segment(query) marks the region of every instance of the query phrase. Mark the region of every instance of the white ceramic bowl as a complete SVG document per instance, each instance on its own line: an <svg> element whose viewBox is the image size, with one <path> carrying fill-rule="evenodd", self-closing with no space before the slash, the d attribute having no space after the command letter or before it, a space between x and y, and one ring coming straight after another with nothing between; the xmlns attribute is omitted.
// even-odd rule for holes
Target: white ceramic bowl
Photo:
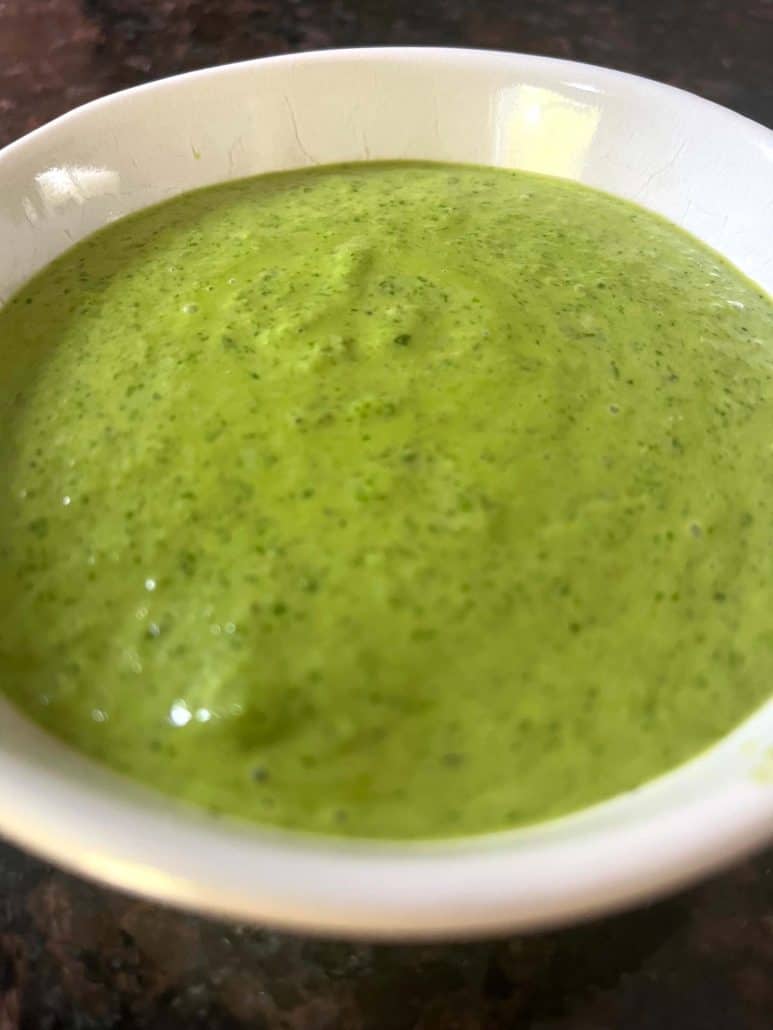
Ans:
<svg viewBox="0 0 773 1030"><path fill-rule="evenodd" d="M120 93L77 109L0 152L0 301L65 248L106 222L181 191L233 178L316 163L382 158L423 158L527 168L570 177L640 202L701 237L767 289L773 289L773 132L687 93L617 72L554 60L509 54L429 49L382 49L316 53L262 60L189 74ZM0 831L53 861L124 888L192 908L294 928L371 936L422 936L477 933L555 924L617 907L672 888L735 858L773 835L773 705L769 705L708 754L639 790L573 816L527 829L443 844L403 845L328 842L210 820L100 769L44 735L0 701Z"/></svg>

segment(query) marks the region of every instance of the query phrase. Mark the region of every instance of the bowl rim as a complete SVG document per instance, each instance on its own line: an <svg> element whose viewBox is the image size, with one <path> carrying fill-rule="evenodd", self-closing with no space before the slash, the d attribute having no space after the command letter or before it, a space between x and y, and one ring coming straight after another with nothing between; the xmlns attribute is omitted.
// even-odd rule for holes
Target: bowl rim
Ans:
<svg viewBox="0 0 773 1030"><path fill-rule="evenodd" d="M602 65L524 52L468 47L417 45L378 45L310 50L271 55L204 67L154 79L96 97L72 108L0 147L0 157L10 156L23 146L81 116L135 95L164 89L172 83L215 77L248 67L275 65L291 65L295 63L359 62L376 59L416 59L443 61L449 57L467 60L517 61L520 65L554 69L558 71L599 75L611 81L627 82L632 88L642 88L663 96L680 96L684 102L695 104L702 109L713 109L715 116L745 124L748 129L761 131L764 136L773 137L773 130L750 118L692 91L641 75Z"/></svg>
<svg viewBox="0 0 773 1030"><path fill-rule="evenodd" d="M47 737L50 762L37 762L8 746L12 736L30 741L41 733L1 701L0 754L0 831L23 847L76 872L118 888L200 912L313 933L355 935L374 939L470 936L548 926L589 917L661 894L733 861L773 836L773 787L743 776L704 779L705 755L631 793L642 799L637 818L619 821L613 816L617 799L552 822L529 828L445 842L402 844L328 839L213 820L102 770ZM391 61L456 62L459 75L469 62L505 62L524 75L531 67L618 84L640 95L661 97L690 111L711 112L712 120L730 120L773 147L773 131L695 94L628 73L574 61L498 51L418 46L337 49L267 57L197 70L146 83L90 101L43 125L0 150L0 176L9 161L53 131L142 93L162 92L172 83L232 74L239 68L281 64ZM679 802L665 807L650 803L676 777L686 777L692 786ZM711 751L718 753L748 732L746 723Z"/></svg>

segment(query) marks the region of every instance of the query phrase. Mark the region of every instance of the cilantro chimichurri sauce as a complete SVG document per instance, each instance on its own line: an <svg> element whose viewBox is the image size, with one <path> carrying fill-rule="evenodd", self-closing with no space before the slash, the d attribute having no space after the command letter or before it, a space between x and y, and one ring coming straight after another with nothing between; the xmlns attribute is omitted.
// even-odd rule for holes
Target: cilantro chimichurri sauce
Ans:
<svg viewBox="0 0 773 1030"><path fill-rule="evenodd" d="M11 699L34 719L85 753L171 794L251 820L330 833L399 838L466 834L518 825L568 812L642 783L698 752L732 728L770 694L773 673L773 303L700 243L640 208L571 183L497 169L378 162L263 177L182 196L117 223L73 248L18 293L0 313L0 683Z"/></svg>

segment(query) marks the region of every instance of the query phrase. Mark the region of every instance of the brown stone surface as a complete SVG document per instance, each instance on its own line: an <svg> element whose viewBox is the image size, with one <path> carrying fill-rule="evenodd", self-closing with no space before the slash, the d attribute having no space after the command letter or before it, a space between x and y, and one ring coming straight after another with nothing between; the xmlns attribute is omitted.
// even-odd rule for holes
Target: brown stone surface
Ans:
<svg viewBox="0 0 773 1030"><path fill-rule="evenodd" d="M254 1028L261 1030L619 1030L769 1030L773 1024L773 854L764 854L692 890L632 912L561 931L491 941L421 945L388 945L313 940L182 914L78 880L0 843L0 1030L124 1030L129 1028L175 1030Z"/></svg>

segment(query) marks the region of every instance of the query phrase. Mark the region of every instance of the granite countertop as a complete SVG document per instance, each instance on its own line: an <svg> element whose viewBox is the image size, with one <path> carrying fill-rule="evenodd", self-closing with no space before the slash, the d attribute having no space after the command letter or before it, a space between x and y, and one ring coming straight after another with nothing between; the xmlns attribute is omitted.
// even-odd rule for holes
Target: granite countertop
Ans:
<svg viewBox="0 0 773 1030"><path fill-rule="evenodd" d="M185 915L78 880L0 842L0 1030L120 1030L124 1028L304 1030L689 1030L769 1030L773 1025L773 851L744 863L712 881L654 905L568 930L487 942L400 946L311 940ZM655 77L701 94L773 126L773 0L364 0L0 0L0 146L89 98L153 78L216 63L293 50L375 43L463 45L526 51L593 62Z"/></svg>

